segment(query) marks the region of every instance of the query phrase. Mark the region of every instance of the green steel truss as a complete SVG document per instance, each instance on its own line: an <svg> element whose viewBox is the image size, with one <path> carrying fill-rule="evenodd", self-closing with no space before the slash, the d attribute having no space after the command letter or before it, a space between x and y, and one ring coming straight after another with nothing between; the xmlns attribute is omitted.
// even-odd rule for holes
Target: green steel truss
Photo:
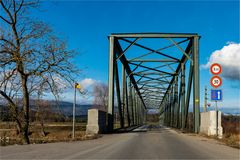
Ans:
<svg viewBox="0 0 240 160"><path fill-rule="evenodd" d="M186 128L190 103L190 99L192 99L193 115L193 131L197 133L199 132L200 115L199 96L199 45L198 47L199 38L198 34L168 33L116 33L109 36L110 49L109 52L109 91L108 114L108 130L111 132L114 128L114 113L116 108L119 116L121 128L128 126L139 125L145 122L148 109L159 109L161 118L163 117L165 125L182 129ZM156 49L148 46L153 41L157 39L161 39L164 43L160 45L162 47ZM178 56L175 55L176 49L179 51ZM146 38L148 43L144 45L144 41ZM137 50L137 49L141 49L141 53ZM159 43L155 42L155 46ZM188 72L187 77L186 72Z"/></svg>

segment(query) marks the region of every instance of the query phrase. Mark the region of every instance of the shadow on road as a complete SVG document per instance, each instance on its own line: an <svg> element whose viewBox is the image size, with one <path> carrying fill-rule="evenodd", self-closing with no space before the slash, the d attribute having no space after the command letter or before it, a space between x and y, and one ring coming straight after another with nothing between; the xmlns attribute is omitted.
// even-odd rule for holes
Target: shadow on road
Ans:
<svg viewBox="0 0 240 160"><path fill-rule="evenodd" d="M133 126L119 129L113 130L115 131L110 134L128 133L132 133L139 132L145 133L143 132L155 132L160 133L164 131L165 133L168 132L169 129L159 125L143 125L139 126Z"/></svg>

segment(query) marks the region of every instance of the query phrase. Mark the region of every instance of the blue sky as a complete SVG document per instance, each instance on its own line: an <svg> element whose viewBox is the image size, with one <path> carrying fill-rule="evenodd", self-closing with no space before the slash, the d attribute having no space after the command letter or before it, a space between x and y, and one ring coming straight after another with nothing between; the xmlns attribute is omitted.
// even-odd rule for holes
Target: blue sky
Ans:
<svg viewBox="0 0 240 160"><path fill-rule="evenodd" d="M48 23L54 30L58 34L68 40L68 45L70 49L77 49L81 54L73 61L78 67L83 69L82 74L78 80L82 80L86 78L107 83L108 77L108 41L107 36L113 33L120 32L142 32L193 33L197 33L201 36L200 45L200 65L208 64L208 59L214 51L219 50L233 42L239 44L239 1L138 1L77 1L43 1L41 8L41 12L36 12L34 16ZM240 89L239 80L223 79L223 83L222 87L224 95L224 100L220 105L227 107L240 107ZM200 74L201 95L203 94L205 84L209 89L211 88L209 83L211 76L208 69L201 67ZM201 105L203 100L201 96Z"/></svg>

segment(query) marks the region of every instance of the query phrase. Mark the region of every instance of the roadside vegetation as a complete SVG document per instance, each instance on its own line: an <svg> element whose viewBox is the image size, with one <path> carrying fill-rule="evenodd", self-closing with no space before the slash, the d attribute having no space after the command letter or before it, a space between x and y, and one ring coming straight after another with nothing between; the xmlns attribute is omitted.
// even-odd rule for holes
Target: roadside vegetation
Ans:
<svg viewBox="0 0 240 160"><path fill-rule="evenodd" d="M240 116L238 115L222 115L222 119L223 135L223 139L221 141L225 142L228 145L233 147L240 148Z"/></svg>
<svg viewBox="0 0 240 160"><path fill-rule="evenodd" d="M68 141L72 141L72 123L70 122L49 122L45 124L45 134L43 135L41 129L42 131L41 125L37 123L32 123L29 127L29 139L31 144L40 143L48 143L55 142ZM1 122L0 127L1 146L11 145L16 144L23 144L21 136L16 131L14 122ZM85 135L86 123L76 123L75 129L76 129L75 135L75 139L73 140L82 140L91 139L95 137L89 137Z"/></svg>
<svg viewBox="0 0 240 160"><path fill-rule="evenodd" d="M223 134L222 139L220 139L216 136L209 136L206 134L202 134L200 135L209 138L216 139L216 140L224 143L229 146L236 148L240 148L240 115L226 115L222 114L222 122Z"/></svg>
<svg viewBox="0 0 240 160"><path fill-rule="evenodd" d="M45 143L65 141L72 141L72 116L66 116L53 110L51 106L44 103L41 104L45 106L40 106L41 110L30 110L30 116L29 114L30 119L28 137L29 135L29 143L33 144L36 143ZM1 106L0 123L0 141L1 141L0 145L3 146L17 144L26 144L22 141L22 137L19 133L17 129L16 123L13 118L11 113L5 106ZM87 121L87 116L76 116L75 135L75 140L83 140L97 138L94 136L89 137L85 133Z"/></svg>

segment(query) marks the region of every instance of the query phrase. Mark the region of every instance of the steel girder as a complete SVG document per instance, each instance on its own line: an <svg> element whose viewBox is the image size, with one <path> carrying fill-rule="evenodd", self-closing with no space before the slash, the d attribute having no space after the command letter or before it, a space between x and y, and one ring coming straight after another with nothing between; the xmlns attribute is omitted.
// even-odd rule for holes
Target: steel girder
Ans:
<svg viewBox="0 0 240 160"><path fill-rule="evenodd" d="M146 118L146 113L147 109L156 108L160 109L160 114L164 114L164 120L165 124L183 129L187 127L188 112L190 101L190 96L193 95L194 132L199 132L199 67L198 42L199 38L198 34L193 33L189 34L181 33L114 33L109 36L110 45L109 66L109 92L108 115L108 127L110 131L113 130L114 112L114 97L115 91L117 96L117 104L120 120L120 124L121 128L125 127L125 119L127 122L128 126L133 125L142 124ZM142 44L144 39L164 39L171 44L155 49ZM132 47L147 51L147 53L141 54L137 51L135 57L129 56ZM163 52L174 47L181 53L181 56L177 56L172 52L167 54ZM122 66L122 73L121 75L122 81L119 81L118 66L121 62ZM186 77L185 71L189 71L188 78L188 83L186 88ZM144 58L149 56L153 56L151 58ZM154 55L159 55L157 59ZM187 64L189 64L190 68L187 68ZM191 89L194 92L191 94Z"/></svg>

